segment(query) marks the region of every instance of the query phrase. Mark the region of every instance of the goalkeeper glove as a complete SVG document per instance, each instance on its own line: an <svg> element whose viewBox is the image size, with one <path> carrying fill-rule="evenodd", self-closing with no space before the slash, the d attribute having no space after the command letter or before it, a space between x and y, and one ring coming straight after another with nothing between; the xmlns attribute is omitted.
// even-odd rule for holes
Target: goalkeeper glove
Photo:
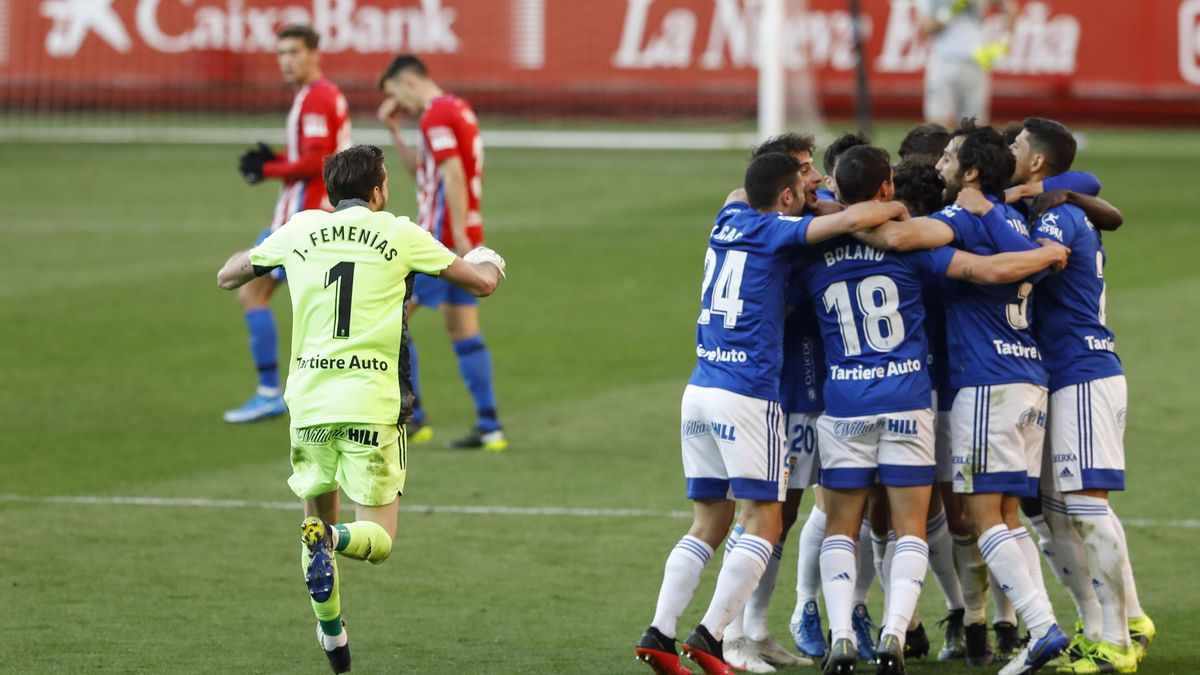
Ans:
<svg viewBox="0 0 1200 675"><path fill-rule="evenodd" d="M474 264L490 263L498 268L501 278L506 278L506 264L503 258L493 250L484 246L480 246L467 253L463 258L467 262Z"/></svg>
<svg viewBox="0 0 1200 675"><path fill-rule="evenodd" d="M246 182L252 184L260 182L264 179L263 166L267 161L274 161L275 157L274 151L264 143L260 141L257 147L247 150L239 159L239 170Z"/></svg>

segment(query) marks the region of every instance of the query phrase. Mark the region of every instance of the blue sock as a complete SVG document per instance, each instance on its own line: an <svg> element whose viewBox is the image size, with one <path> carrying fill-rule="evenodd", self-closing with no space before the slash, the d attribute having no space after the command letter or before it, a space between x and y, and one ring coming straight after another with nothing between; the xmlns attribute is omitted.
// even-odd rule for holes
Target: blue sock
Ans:
<svg viewBox="0 0 1200 675"><path fill-rule="evenodd" d="M408 344L409 348L410 377L413 395L414 395L412 420L416 424L424 423L426 415L421 404L418 371L418 359L415 344L410 335Z"/></svg>
<svg viewBox="0 0 1200 675"><path fill-rule="evenodd" d="M278 389L280 385L277 355L277 335L276 326L271 309L263 307L245 312L245 319L248 329L251 354L258 373L260 388Z"/></svg>
<svg viewBox="0 0 1200 675"><path fill-rule="evenodd" d="M496 413L496 407L492 377L492 366L490 354L481 334L453 343L454 350L458 357L460 372L476 404L479 428L484 432L494 431L500 428Z"/></svg>

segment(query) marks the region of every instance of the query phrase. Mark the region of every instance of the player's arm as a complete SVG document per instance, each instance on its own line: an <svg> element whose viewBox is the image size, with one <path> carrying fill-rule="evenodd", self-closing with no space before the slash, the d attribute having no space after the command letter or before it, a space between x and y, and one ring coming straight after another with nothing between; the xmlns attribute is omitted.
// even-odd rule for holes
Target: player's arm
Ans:
<svg viewBox="0 0 1200 675"><path fill-rule="evenodd" d="M851 205L839 212L813 218L807 227L804 237L805 244L815 244L845 234L853 234L869 228L873 228L895 219L903 219L908 217L907 209L902 203L894 201L886 202L867 201Z"/></svg>
<svg viewBox="0 0 1200 675"><path fill-rule="evenodd" d="M217 273L217 285L224 290L235 290L257 277L268 273L274 268L255 265L251 262L248 249L234 253Z"/></svg>
<svg viewBox="0 0 1200 675"><path fill-rule="evenodd" d="M1034 200L1029 209L1030 221L1036 221L1046 212L1064 203L1070 203L1080 208L1094 225L1099 229L1105 231L1115 231L1123 224L1123 215L1120 210L1102 198L1069 190L1056 189L1042 193Z"/></svg>
<svg viewBox="0 0 1200 675"><path fill-rule="evenodd" d="M930 249L949 244L954 240L955 234L952 228L942 221L927 217L919 217L906 220L887 222L877 227L853 233L854 237L875 249L897 251L910 251Z"/></svg>
<svg viewBox="0 0 1200 675"><path fill-rule="evenodd" d="M1043 246L1030 251L1002 253L988 256L981 256L959 250L955 251L946 270L947 277L979 284L991 285L1013 283L1023 280L1051 267L1060 270L1066 266L1071 250L1060 244L1043 239L1038 241Z"/></svg>
<svg viewBox="0 0 1200 675"><path fill-rule="evenodd" d="M394 146L411 178L415 179L417 170L420 162L419 153L405 142L402 132L402 124L404 117L404 112L395 100L389 97L382 102L377 112L377 117L388 129Z"/></svg>
<svg viewBox="0 0 1200 675"><path fill-rule="evenodd" d="M1011 204L1025 198L1034 198L1046 192L1058 190L1069 190L1086 195L1097 196L1101 189L1101 183L1095 175L1088 172L1076 171L1068 171L1045 179L1011 187L1005 191L1005 202Z"/></svg>
<svg viewBox="0 0 1200 675"><path fill-rule="evenodd" d="M478 297L485 297L494 292L505 275L506 262L492 250L485 247L478 247L469 252L465 257L456 257L449 267L443 270L439 276Z"/></svg>
<svg viewBox="0 0 1200 675"><path fill-rule="evenodd" d="M460 155L455 154L439 162L438 169L443 179L447 209L450 221L450 227L459 255L464 254L472 248L467 233L467 224L468 198L465 171Z"/></svg>

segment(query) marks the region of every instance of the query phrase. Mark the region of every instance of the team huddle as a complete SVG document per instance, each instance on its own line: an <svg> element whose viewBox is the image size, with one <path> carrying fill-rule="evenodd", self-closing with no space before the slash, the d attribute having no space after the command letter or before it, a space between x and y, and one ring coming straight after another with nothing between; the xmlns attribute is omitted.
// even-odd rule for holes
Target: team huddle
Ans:
<svg viewBox="0 0 1200 675"><path fill-rule="evenodd" d="M905 673L905 659L925 657L932 647L916 609L927 572L932 570L946 601L945 644L936 657L982 667L1005 661L1003 675L1034 672L1050 664L1068 673L1135 672L1154 636L1154 625L1139 605L1122 524L1108 505L1108 492L1124 489L1125 378L1105 316L1104 252L1099 231L1119 228L1122 213L1099 197L1099 180L1071 169L1077 144L1069 129L1052 120L1030 118L1003 133L968 119L955 131L928 124L912 130L899 149L899 163L859 134L842 136L824 152L824 179L815 167L812 138L788 133L755 148L742 188L732 192L715 219L705 256L694 370L682 399L681 453L694 524L669 554L653 620L635 650L657 673L689 674L676 649L677 626L716 547L725 549L711 604L680 650L707 673L764 672L823 659L825 673L853 673L860 659L873 663L877 673ZM796 520L803 489L814 486L815 503L800 532L796 606L790 628L799 657L771 638L766 619L786 536ZM1041 555L1075 601L1075 631L1051 606L1042 575ZM865 602L875 577L884 591L883 621L877 630ZM992 630L986 625L987 596L995 603ZM1036 545L1019 516L1026 515L1039 539ZM824 594L826 633L817 601Z"/></svg>

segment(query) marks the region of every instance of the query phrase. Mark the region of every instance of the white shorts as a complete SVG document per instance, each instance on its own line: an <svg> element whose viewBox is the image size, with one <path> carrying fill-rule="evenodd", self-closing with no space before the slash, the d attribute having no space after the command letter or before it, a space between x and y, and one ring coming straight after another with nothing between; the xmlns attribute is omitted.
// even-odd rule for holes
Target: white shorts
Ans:
<svg viewBox="0 0 1200 675"><path fill-rule="evenodd" d="M1051 394L1049 407L1048 440L1048 459L1043 479L1052 481L1056 491L1064 493L1087 489L1124 490L1125 483L1124 470L1125 464L1123 438L1126 424L1127 392L1125 376L1119 375L1065 387Z"/></svg>
<svg viewBox="0 0 1200 675"><path fill-rule="evenodd" d="M689 499L748 499L760 501L784 501L787 482L786 449L783 414L779 403L745 396L725 390L688 384L683 395L681 409L681 440L683 465Z"/></svg>
<svg viewBox="0 0 1200 675"><path fill-rule="evenodd" d="M952 121L956 124L962 117L978 116L981 123L986 123L990 101L990 76L974 60L951 60L935 58L931 56L926 65L924 81L924 114L928 121Z"/></svg>
<svg viewBox="0 0 1200 675"><path fill-rule="evenodd" d="M934 478L934 415L930 408L846 418L821 415L818 421L821 466L820 483L823 488L848 489L870 487L877 481L885 485L900 486L932 485Z"/></svg>
<svg viewBox="0 0 1200 675"><path fill-rule="evenodd" d="M1046 421L1047 391L1044 387L1026 383L1007 384L962 388L957 394L951 412L953 488L956 493L1003 493L1027 497L1037 497Z"/></svg>
<svg viewBox="0 0 1200 675"><path fill-rule="evenodd" d="M820 465L817 423L820 413L787 413L787 428L786 426L788 447L787 457L788 469L788 477L787 489L792 490L805 489L818 483Z"/></svg>
<svg viewBox="0 0 1200 675"><path fill-rule="evenodd" d="M935 480L940 483L952 483L954 472L952 458L951 425L951 417L950 410L939 410L939 392L933 391L933 408L935 415L935 457L936 467Z"/></svg>

